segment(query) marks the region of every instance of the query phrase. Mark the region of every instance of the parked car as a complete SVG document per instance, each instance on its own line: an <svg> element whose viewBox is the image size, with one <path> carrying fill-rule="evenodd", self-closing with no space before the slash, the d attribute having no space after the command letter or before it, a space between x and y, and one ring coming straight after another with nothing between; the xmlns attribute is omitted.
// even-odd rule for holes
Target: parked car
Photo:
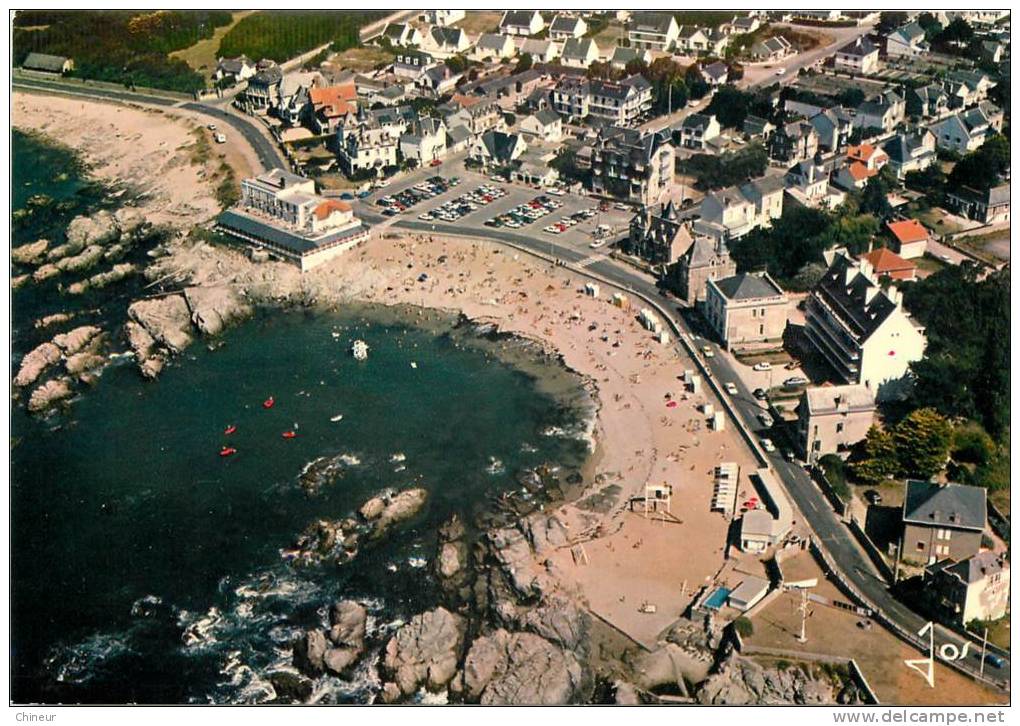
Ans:
<svg viewBox="0 0 1020 726"><path fill-rule="evenodd" d="M760 439L760 443L762 447L766 452L771 453L775 452L776 448L771 439L767 438Z"/></svg>
<svg viewBox="0 0 1020 726"><path fill-rule="evenodd" d="M764 389L760 388L756 388L753 392L754 397L759 400L763 400L767 397L767 393Z"/></svg>
<svg viewBox="0 0 1020 726"><path fill-rule="evenodd" d="M790 387L794 387L806 385L810 382L804 377L798 376L794 376L789 378L784 381L784 386Z"/></svg>
<svg viewBox="0 0 1020 726"><path fill-rule="evenodd" d="M785 75L786 71L786 68L780 67L775 72L776 76L781 76Z"/></svg>
<svg viewBox="0 0 1020 726"><path fill-rule="evenodd" d="M710 358L714 357L714 353L709 345L702 346L702 353L706 358Z"/></svg>
<svg viewBox="0 0 1020 726"><path fill-rule="evenodd" d="M791 449L785 449L783 452L784 457L787 461L792 463L796 461L796 456L795 452Z"/></svg>
<svg viewBox="0 0 1020 726"><path fill-rule="evenodd" d="M870 489L864 492L864 496L867 502L872 505L877 505L882 502L882 498L881 494L877 491L873 489Z"/></svg>
<svg viewBox="0 0 1020 726"><path fill-rule="evenodd" d="M752 370L762 372L766 371L770 371L772 369L771 362L763 361L755 364L754 365Z"/></svg>
<svg viewBox="0 0 1020 726"><path fill-rule="evenodd" d="M771 428L774 423L772 417L768 413L764 412L760 412L758 415L758 419L762 425L766 428Z"/></svg>
<svg viewBox="0 0 1020 726"><path fill-rule="evenodd" d="M997 669L1001 669L1005 664L1004 659L994 653L986 652L984 656L984 662ZM975 654L980 661L980 653Z"/></svg>
<svg viewBox="0 0 1020 726"><path fill-rule="evenodd" d="M724 384L725 391L731 395L738 395L738 390L736 386L733 382L728 382Z"/></svg>

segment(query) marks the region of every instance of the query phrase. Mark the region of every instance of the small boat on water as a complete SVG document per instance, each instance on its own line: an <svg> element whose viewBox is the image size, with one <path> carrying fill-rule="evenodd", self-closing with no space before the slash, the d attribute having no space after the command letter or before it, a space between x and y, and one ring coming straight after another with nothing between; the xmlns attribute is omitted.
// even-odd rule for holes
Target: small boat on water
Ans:
<svg viewBox="0 0 1020 726"><path fill-rule="evenodd" d="M295 438L298 434L294 431L292 430L290 431L286 431L282 433L282 438L287 439L291 439Z"/></svg>
<svg viewBox="0 0 1020 726"><path fill-rule="evenodd" d="M237 449L233 447L223 446L220 451L219 454L220 457L228 457L236 453L237 453Z"/></svg>
<svg viewBox="0 0 1020 726"><path fill-rule="evenodd" d="M342 420L343 418L343 414L339 414L332 416L330 419L331 422L338 422Z"/></svg>
<svg viewBox="0 0 1020 726"><path fill-rule="evenodd" d="M352 345L351 352L353 356L356 360L367 360L369 347L364 341L359 339L354 341Z"/></svg>
<svg viewBox="0 0 1020 726"><path fill-rule="evenodd" d="M229 425L229 426L225 428L224 433L226 435L230 435L236 432L237 428L236 425Z"/></svg>
<svg viewBox="0 0 1020 726"><path fill-rule="evenodd" d="M268 397L263 403L263 408L268 409L272 408L275 404L275 400L273 396Z"/></svg>

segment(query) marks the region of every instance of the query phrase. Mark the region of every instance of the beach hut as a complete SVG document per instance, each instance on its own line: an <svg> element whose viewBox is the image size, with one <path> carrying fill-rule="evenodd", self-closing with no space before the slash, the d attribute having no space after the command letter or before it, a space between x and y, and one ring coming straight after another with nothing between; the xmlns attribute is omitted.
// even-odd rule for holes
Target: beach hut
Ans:
<svg viewBox="0 0 1020 726"><path fill-rule="evenodd" d="M721 431L725 429L725 414L721 411L715 411L711 420L712 429L716 431Z"/></svg>

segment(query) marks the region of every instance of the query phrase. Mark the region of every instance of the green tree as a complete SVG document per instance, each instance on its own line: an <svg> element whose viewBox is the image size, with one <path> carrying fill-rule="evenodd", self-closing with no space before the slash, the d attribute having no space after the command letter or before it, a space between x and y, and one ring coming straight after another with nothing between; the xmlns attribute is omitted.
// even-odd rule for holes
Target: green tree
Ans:
<svg viewBox="0 0 1020 726"><path fill-rule="evenodd" d="M861 196L860 207L861 211L874 215L880 219L886 219L892 214L892 208L887 197L890 191L889 186L880 174L871 177L867 182Z"/></svg>
<svg viewBox="0 0 1020 726"><path fill-rule="evenodd" d="M922 408L911 412L896 425L892 435L896 448L896 455L901 475L927 479L942 471L948 460L949 448L952 441L952 426L945 417L932 408Z"/></svg>
<svg viewBox="0 0 1020 726"><path fill-rule="evenodd" d="M978 149L965 155L954 167L948 178L948 187L955 188L965 186L980 190L985 190L998 183L1000 178L1010 169L1010 147L1008 139L1000 134L993 134Z"/></svg>
<svg viewBox="0 0 1020 726"><path fill-rule="evenodd" d="M880 13L879 21L875 30L881 34L886 34L907 23L909 19L907 12L897 11L885 11Z"/></svg>
<svg viewBox="0 0 1020 726"><path fill-rule="evenodd" d="M531 69L533 65L533 59L530 53L522 53L520 56L514 69L514 73L521 73Z"/></svg>
<svg viewBox="0 0 1020 726"><path fill-rule="evenodd" d="M895 475L898 469L898 462L896 446L892 434L873 425L869 430L864 441L860 444L851 464L851 470L856 478L862 482L875 484Z"/></svg>
<svg viewBox="0 0 1020 726"><path fill-rule="evenodd" d="M977 422L966 421L959 424L953 429L952 456L955 461L970 463L977 465L987 464L995 454L995 443L985 430Z"/></svg>

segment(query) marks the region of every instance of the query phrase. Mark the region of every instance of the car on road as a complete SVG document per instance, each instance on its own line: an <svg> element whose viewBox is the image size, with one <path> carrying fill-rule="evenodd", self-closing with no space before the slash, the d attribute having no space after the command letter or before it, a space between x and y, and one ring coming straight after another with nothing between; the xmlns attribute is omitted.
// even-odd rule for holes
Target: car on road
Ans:
<svg viewBox="0 0 1020 726"><path fill-rule="evenodd" d="M772 369L771 362L763 361L758 363L754 364L753 369L755 371L762 372L769 371Z"/></svg>
<svg viewBox="0 0 1020 726"><path fill-rule="evenodd" d="M710 346L706 345L702 347L702 353L706 358L710 358L714 357L714 353Z"/></svg>
<svg viewBox="0 0 1020 726"><path fill-rule="evenodd" d="M214 135L216 143L222 144L226 143L227 139L225 135L221 133L215 133Z"/></svg>
<svg viewBox="0 0 1020 726"><path fill-rule="evenodd" d="M760 443L762 447L766 452L771 453L775 452L776 448L773 442L768 438L761 438Z"/></svg>
<svg viewBox="0 0 1020 726"><path fill-rule="evenodd" d="M217 127L218 126L214 123L210 123L207 125L207 129L211 131L216 131Z"/></svg>
<svg viewBox="0 0 1020 726"><path fill-rule="evenodd" d="M768 413L764 412L760 412L757 417L763 427L767 428L771 428L774 422L772 418Z"/></svg>
<svg viewBox="0 0 1020 726"><path fill-rule="evenodd" d="M442 160L439 159L435 159L430 162L429 166L432 167L437 167L443 164Z"/></svg>
<svg viewBox="0 0 1020 726"><path fill-rule="evenodd" d="M786 68L781 67L777 69L776 69L775 73L777 76L781 76L785 75L786 71Z"/></svg>
<svg viewBox="0 0 1020 726"><path fill-rule="evenodd" d="M864 492L864 496L867 502L872 505L876 505L881 504L882 500L881 494L877 491L873 489L870 489Z"/></svg>
<svg viewBox="0 0 1020 726"><path fill-rule="evenodd" d="M756 388L753 392L754 397L759 400L763 400L767 397L767 393L764 389L760 388Z"/></svg>
<svg viewBox="0 0 1020 726"><path fill-rule="evenodd" d="M795 376L787 379L782 384L787 387L795 387L807 385L810 382L805 377L799 376Z"/></svg>
<svg viewBox="0 0 1020 726"><path fill-rule="evenodd" d="M731 395L738 395L738 390L736 386L733 382L726 382L724 385L726 392Z"/></svg>
<svg viewBox="0 0 1020 726"><path fill-rule="evenodd" d="M796 456L795 452L791 449L784 449L783 453L784 457L787 461L792 463L796 461Z"/></svg>
<svg viewBox="0 0 1020 726"><path fill-rule="evenodd" d="M1004 659L994 653L986 652L984 656L984 662L997 669L1001 669L1005 664ZM979 652L974 654L980 662L981 657Z"/></svg>

